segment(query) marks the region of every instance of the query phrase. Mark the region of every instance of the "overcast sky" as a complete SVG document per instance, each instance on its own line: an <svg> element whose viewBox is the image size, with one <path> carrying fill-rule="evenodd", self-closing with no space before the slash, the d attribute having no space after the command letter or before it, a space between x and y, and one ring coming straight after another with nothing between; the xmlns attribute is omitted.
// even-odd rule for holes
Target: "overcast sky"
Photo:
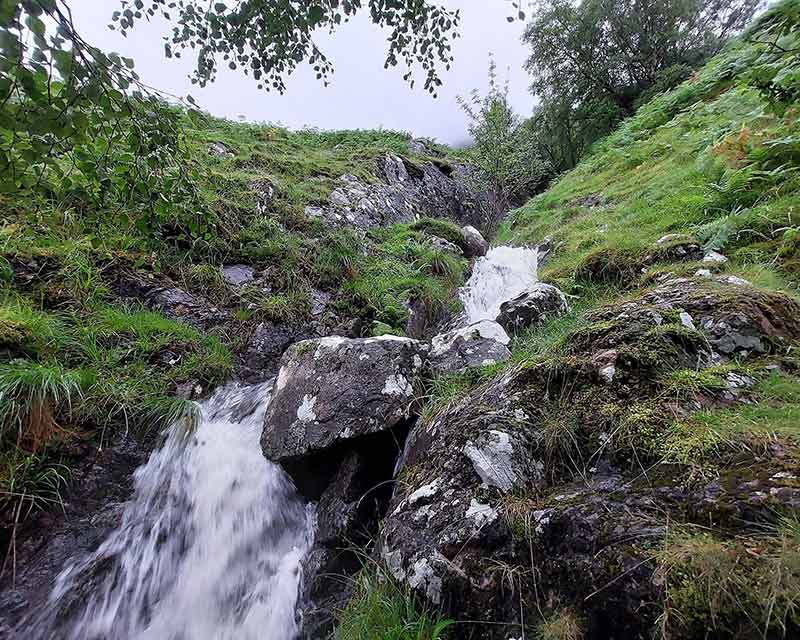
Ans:
<svg viewBox="0 0 800 640"><path fill-rule="evenodd" d="M193 66L193 59L168 60L164 57L162 36L167 32L167 24L159 19L150 24L142 22L125 37L107 28L111 14L118 6L117 0L71 0L71 5L77 26L85 39L107 51L114 51L135 59L137 71L145 82L157 88L182 96L190 93L202 108L215 115L235 119L241 116L250 121L280 123L291 128L308 126L326 129L355 128L383 128L409 131L415 135L433 137L452 145L467 139L467 123L456 102L456 96L468 94L474 88L485 89L489 51L494 54L503 80L509 76L512 104L519 113L529 115L533 102L528 90L529 79L522 68L527 52L520 40L523 26L521 22L507 23L511 3L502 0L440 0L441 5L462 10L461 38L454 42L455 64L443 77L444 84L435 100L422 89L424 77L418 73L418 86L412 91L402 79L403 68L383 69L387 34L374 27L365 12L330 36L321 32L317 40L336 68L331 85L326 89L304 65L289 79L286 95L259 91L252 78L223 67L216 81L204 89L191 85L188 75Z"/></svg>

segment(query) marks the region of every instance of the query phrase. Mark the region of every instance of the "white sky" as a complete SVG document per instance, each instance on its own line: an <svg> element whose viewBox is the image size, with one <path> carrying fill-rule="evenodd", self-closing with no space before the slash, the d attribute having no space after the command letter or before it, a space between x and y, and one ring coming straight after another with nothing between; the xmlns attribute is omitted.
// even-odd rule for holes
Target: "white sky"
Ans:
<svg viewBox="0 0 800 640"><path fill-rule="evenodd" d="M181 60L164 58L162 36L168 32L167 23L157 18L152 24L140 23L124 39L118 32L107 29L111 13L118 8L118 0L70 0L76 24L86 40L107 51L114 51L134 59L137 71L145 82L157 88L182 96L190 93L202 108L215 115L235 119L242 114L249 121L280 123L291 128L309 126L327 129L356 128L383 128L409 131L415 135L432 137L452 145L468 139L466 118L456 103L456 95L466 95L474 88L484 89L487 83L488 53L494 54L502 80L509 76L511 102L521 115L529 114L534 101L528 92L529 79L522 67L528 52L520 40L523 28L522 22L507 23L506 17L513 11L507 0L439 0L440 4L462 11L461 38L454 42L455 63L449 72L444 72L438 99L433 99L422 88L424 77L417 73L418 85L412 91L402 79L403 67L387 70L383 68L387 34L373 26L366 11L331 36L321 31L317 40L337 69L328 88L315 79L312 71L303 66L287 82L288 90L283 96L258 90L252 78L226 68L221 69L217 81L203 89L191 84L188 77L194 61L188 51Z"/></svg>

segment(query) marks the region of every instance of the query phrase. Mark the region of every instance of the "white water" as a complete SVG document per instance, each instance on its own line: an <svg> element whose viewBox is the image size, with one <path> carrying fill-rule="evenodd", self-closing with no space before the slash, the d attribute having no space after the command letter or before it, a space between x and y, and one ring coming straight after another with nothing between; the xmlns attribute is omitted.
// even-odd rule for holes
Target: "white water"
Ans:
<svg viewBox="0 0 800 640"><path fill-rule="evenodd" d="M503 302L511 300L537 281L538 250L521 247L500 246L492 249L475 263L471 277L460 292L466 317L466 325L485 320L496 320Z"/></svg>
<svg viewBox="0 0 800 640"><path fill-rule="evenodd" d="M188 444L183 441L179 425L174 426L163 447L153 453L148 462L136 471L134 495L126 506L121 524L92 555L73 562L59 577L49 598L51 611L76 607L67 601L82 589L90 595L65 627L63 618L29 637L75 640L291 640L297 636L296 606L301 578L301 562L313 539L313 512L298 499L286 474L263 457L259 442L271 384L252 387L226 386L201 405L202 419ZM102 570L100 584L85 582Z"/></svg>

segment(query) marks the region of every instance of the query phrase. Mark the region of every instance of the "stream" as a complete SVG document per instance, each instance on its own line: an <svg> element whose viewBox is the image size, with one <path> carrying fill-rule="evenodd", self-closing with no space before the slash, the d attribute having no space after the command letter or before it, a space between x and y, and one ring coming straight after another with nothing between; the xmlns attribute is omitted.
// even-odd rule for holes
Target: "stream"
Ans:
<svg viewBox="0 0 800 640"><path fill-rule="evenodd" d="M302 561L313 544L315 517L313 505L304 505L284 471L264 458L259 442L272 383L253 386L225 385L199 405L200 415L194 431L179 423L172 426L163 443L135 473L133 495L123 507L121 523L92 554L72 559L58 576L44 610L25 623L25 637L46 640L294 640L303 626L296 612L302 577ZM537 250L497 246L476 262L471 278L460 293L468 324L496 317L503 301L513 298L536 280Z"/></svg>

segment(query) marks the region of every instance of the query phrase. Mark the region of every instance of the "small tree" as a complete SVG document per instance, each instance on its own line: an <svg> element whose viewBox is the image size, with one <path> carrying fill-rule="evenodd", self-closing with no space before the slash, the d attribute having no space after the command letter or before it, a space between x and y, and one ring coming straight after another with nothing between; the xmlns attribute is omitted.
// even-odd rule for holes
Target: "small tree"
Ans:
<svg viewBox="0 0 800 640"><path fill-rule="evenodd" d="M484 230L492 233L500 220L518 198L528 193L531 187L541 181L546 172L543 164L534 151L531 137L520 119L514 112L508 98L509 87L507 81L502 85L498 83L496 62L490 56L489 69L489 91L484 97L476 88L468 98L458 97L458 103L470 120L469 131L475 142L469 150L470 160L479 172L479 177L488 187L492 201L491 211L484 223Z"/></svg>

